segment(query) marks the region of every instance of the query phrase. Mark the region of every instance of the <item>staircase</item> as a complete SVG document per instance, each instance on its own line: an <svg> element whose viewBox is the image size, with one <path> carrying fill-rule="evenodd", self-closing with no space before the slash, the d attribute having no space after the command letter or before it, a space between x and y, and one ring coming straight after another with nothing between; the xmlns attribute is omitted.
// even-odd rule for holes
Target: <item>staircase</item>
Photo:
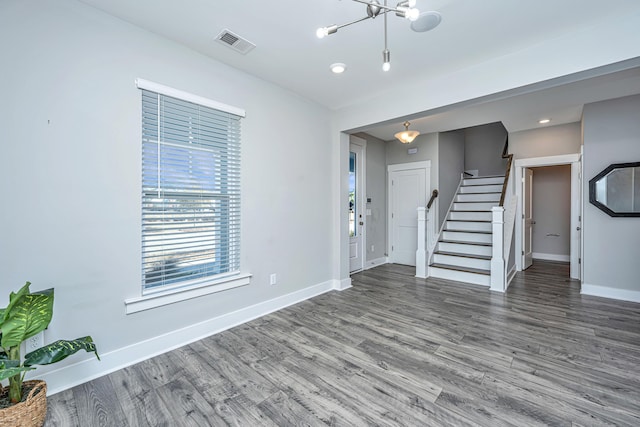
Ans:
<svg viewBox="0 0 640 427"><path fill-rule="evenodd" d="M449 211L443 228L435 248L429 269L429 276L434 277L471 283L487 286L491 286L492 230L492 207L499 206L503 184L505 180L504 176L492 176L490 177L476 177L464 179L460 186Z"/></svg>

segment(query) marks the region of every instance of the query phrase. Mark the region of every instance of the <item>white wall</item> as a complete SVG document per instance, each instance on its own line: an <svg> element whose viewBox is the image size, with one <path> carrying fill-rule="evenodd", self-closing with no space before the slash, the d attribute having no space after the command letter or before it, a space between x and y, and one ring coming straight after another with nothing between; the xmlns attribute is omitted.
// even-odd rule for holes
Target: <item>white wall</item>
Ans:
<svg viewBox="0 0 640 427"><path fill-rule="evenodd" d="M553 166L533 168L533 218L535 222L532 241L534 258L568 262L570 258L570 242L571 186L571 165L566 165Z"/></svg>
<svg viewBox="0 0 640 427"><path fill-rule="evenodd" d="M335 219L333 180L327 176L333 165L329 111L306 100L74 1L30 1L6 0L0 3L0 38L3 42L0 114L2 154L0 158L0 192L5 203L0 215L0 307L5 305L8 292L31 280L33 289L56 288L55 314L45 340L93 335L104 361L84 364L78 375L88 377L115 366L109 354L119 354L118 363L130 363L127 350L180 329L179 338L189 339L189 327L205 328L208 320L329 281L334 277L332 236ZM242 269L253 274L251 285L126 316L123 300L140 295L141 277L140 221L141 97L133 82L138 76L246 109L247 116L242 123ZM52 375L47 379L52 390L62 389L74 380ZM90 356L76 355L55 368L78 362ZM268 276L277 272L278 285L269 287ZM41 369L39 376L54 369Z"/></svg>
<svg viewBox="0 0 640 427"><path fill-rule="evenodd" d="M535 129L510 133L509 136L509 152L514 155L514 159L532 158L559 155L580 153L582 143L581 124L580 122L553 126L546 126Z"/></svg>
<svg viewBox="0 0 640 427"><path fill-rule="evenodd" d="M584 153L583 162L584 177L583 182L584 211L583 226L584 251L583 256L584 272L582 292L587 293L640 301L640 270L637 265L640 258L640 218L610 217L589 202L589 181L610 164L640 161L640 96L631 96L614 100L589 104L584 107L583 114Z"/></svg>

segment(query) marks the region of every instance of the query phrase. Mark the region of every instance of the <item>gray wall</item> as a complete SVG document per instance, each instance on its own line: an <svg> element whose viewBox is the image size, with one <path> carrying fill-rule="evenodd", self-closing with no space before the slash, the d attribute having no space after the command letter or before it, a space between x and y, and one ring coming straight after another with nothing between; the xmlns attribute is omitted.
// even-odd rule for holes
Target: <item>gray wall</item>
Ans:
<svg viewBox="0 0 640 427"><path fill-rule="evenodd" d="M107 366L110 353L293 292L332 280L334 189L326 171L332 171L330 111L293 94L75 1L54 1L7 2L0 7L0 39L14 41L3 45L3 69L0 81L0 128L2 132L2 154L0 158L0 192L7 203L0 212L0 306L4 306L9 290L16 290L29 279L34 290L56 287L55 314L45 340L92 335ZM141 145L141 96L133 81L138 76L246 109L248 115L242 122L242 270L254 274L249 285L125 316L124 300L141 295ZM92 357L82 354L57 364L55 369ZM269 286L270 273L277 273L278 285ZM38 374L51 371L45 366Z"/></svg>
<svg viewBox="0 0 640 427"><path fill-rule="evenodd" d="M429 160L431 161L431 170L430 183L431 187L426 193L430 195L433 189L438 188L439 170L438 158L439 154L439 134L433 133L419 135L413 143L409 144L403 144L396 140L385 142L386 156L386 165L401 164ZM418 148L418 153L410 155L406 152L410 148ZM436 213L438 208L436 205Z"/></svg>
<svg viewBox="0 0 640 427"><path fill-rule="evenodd" d="M446 132L439 134L439 178L438 182L439 198L439 225L440 227L445 218L451 202L455 194L461 178L461 174L464 170L465 148L465 135L463 130Z"/></svg>
<svg viewBox="0 0 640 427"><path fill-rule="evenodd" d="M585 105L583 112L584 153L583 160L583 192L584 208L583 227L584 251L583 255L584 271L583 282L588 285L636 291L640 291L640 271L637 264L640 259L640 218L612 218L588 202L588 181L610 164L640 161L640 96L636 95L619 99Z"/></svg>
<svg viewBox="0 0 640 427"><path fill-rule="evenodd" d="M582 141L581 124L578 122L568 124L553 126L546 126L535 129L511 133L509 135L509 152L514 155L514 159L530 158L559 155L580 153Z"/></svg>
<svg viewBox="0 0 640 427"><path fill-rule="evenodd" d="M533 228L533 245L534 259L538 253L543 260L545 255L553 255L566 257L566 262L570 258L570 224L571 202L571 165L566 165L533 168L533 218L536 223Z"/></svg>
<svg viewBox="0 0 640 427"><path fill-rule="evenodd" d="M507 133L504 127L501 123L493 123L489 124L465 129L465 142L464 167L466 171L473 170L478 170L478 176L504 175L506 166L506 161L501 157Z"/></svg>
<svg viewBox="0 0 640 427"><path fill-rule="evenodd" d="M366 220L366 261L372 261L386 256L387 229L386 216L387 211L386 170L385 142L368 134L360 133L357 136L366 140L366 197L371 199L371 202L366 204L366 208L371 211L371 215L367 215ZM373 244L374 250L370 251Z"/></svg>

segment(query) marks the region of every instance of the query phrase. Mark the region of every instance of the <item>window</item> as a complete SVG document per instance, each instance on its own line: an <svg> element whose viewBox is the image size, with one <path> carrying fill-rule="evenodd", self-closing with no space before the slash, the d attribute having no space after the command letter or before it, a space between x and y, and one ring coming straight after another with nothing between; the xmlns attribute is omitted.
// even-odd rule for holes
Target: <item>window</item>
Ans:
<svg viewBox="0 0 640 427"><path fill-rule="evenodd" d="M238 273L240 269L240 118L245 115L242 110L149 82L137 80L138 87L142 89L142 294L195 286Z"/></svg>

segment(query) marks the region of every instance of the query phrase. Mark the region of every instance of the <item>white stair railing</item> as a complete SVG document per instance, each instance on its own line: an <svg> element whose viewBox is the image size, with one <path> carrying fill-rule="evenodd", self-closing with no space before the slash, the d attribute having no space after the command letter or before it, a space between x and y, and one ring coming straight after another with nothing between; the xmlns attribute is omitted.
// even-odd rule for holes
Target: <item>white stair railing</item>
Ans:
<svg viewBox="0 0 640 427"><path fill-rule="evenodd" d="M502 193L499 206L492 207L492 248L491 271L491 290L501 292L505 292L508 286L507 279L507 261L511 248L511 243L515 221L516 199L513 178L510 181L509 178L514 176L514 170L512 162L513 158L513 154L507 154L508 144L508 138L505 142L502 158L508 159Z"/></svg>

